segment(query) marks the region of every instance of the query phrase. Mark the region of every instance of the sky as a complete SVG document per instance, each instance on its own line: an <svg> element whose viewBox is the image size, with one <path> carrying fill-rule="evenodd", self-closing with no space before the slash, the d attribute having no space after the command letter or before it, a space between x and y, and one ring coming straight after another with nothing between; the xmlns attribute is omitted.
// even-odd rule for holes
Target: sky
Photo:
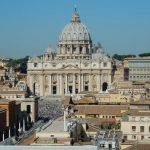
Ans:
<svg viewBox="0 0 150 150"><path fill-rule="evenodd" d="M54 50L57 50L57 45L59 36L66 24L70 22L71 16L75 5L79 13L81 21L86 25L90 32L93 40L93 44L100 42L105 50L109 55L118 54L137 54L146 52L150 52L150 0L0 0L0 55L9 58L17 58L24 57L28 55L31 56L40 55L44 53L45 49L50 44Z"/></svg>

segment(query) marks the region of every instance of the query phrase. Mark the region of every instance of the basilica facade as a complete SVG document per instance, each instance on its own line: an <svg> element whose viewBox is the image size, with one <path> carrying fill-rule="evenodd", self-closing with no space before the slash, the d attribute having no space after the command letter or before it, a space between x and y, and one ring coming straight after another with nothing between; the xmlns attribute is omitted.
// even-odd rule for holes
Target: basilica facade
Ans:
<svg viewBox="0 0 150 150"><path fill-rule="evenodd" d="M57 95L74 94L82 92L95 91L106 91L110 85L112 81L112 64L111 58L106 55L100 45L94 47L92 41L89 31L85 25L81 22L80 17L76 9L75 9L72 15L71 21L64 28L59 38L57 50L57 53L55 53L50 46L46 49L44 54L40 57L29 58L28 63L27 81L30 89L34 94L42 96L52 95L53 94Z"/></svg>

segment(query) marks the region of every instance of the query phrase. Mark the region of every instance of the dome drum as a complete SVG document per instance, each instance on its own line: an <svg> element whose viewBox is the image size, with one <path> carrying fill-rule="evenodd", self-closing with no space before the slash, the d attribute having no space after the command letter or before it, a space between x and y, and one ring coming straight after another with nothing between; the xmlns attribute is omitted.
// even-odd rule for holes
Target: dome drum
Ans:
<svg viewBox="0 0 150 150"><path fill-rule="evenodd" d="M88 58L92 57L91 56L91 52L92 44L91 36L87 28L80 20L79 13L78 15L76 8L72 16L71 22L66 25L63 30L59 38L58 47L58 51L57 56L59 60L61 56L62 57L66 57L67 60L68 58L67 54L68 55L74 55L78 57L76 58L84 58L82 55L85 55L85 58L89 57Z"/></svg>

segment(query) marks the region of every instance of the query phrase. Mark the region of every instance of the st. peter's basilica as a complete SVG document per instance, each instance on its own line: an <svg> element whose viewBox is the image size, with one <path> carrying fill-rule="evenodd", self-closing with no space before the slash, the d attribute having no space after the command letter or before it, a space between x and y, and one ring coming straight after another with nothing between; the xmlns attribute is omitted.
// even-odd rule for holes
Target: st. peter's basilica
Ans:
<svg viewBox="0 0 150 150"><path fill-rule="evenodd" d="M106 55L100 45L94 46L92 42L91 36L86 26L81 22L80 17L76 9L75 9L72 15L71 21L65 26L60 35L57 49L57 53L55 53L50 46L46 49L44 54L40 57L29 58L28 63L28 68L27 79L29 87L34 94L42 96L45 96L53 94L57 95L72 94L89 91L95 91L99 92L102 91L106 91L110 85L112 81L112 69L111 58Z"/></svg>

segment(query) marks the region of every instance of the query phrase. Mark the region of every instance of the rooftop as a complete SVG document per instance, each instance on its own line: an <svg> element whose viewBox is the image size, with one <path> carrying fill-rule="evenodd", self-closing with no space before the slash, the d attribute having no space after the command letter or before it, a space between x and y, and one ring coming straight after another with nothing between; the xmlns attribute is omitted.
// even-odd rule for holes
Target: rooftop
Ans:
<svg viewBox="0 0 150 150"><path fill-rule="evenodd" d="M80 106L82 105L77 105L74 107L75 111L75 115L94 114L109 115L115 115L120 116L123 111L127 111L128 110L128 106L126 105L88 105Z"/></svg>
<svg viewBox="0 0 150 150"><path fill-rule="evenodd" d="M44 132L42 133L53 132L64 132L64 122L62 118L58 118L57 120L53 121L51 125L41 132Z"/></svg>
<svg viewBox="0 0 150 150"><path fill-rule="evenodd" d="M4 90L6 91L2 90L4 91L0 90L0 94L26 94L26 92L25 91L15 90Z"/></svg>
<svg viewBox="0 0 150 150"><path fill-rule="evenodd" d="M12 103L16 102L14 100L2 99L0 97L0 104L5 104Z"/></svg>
<svg viewBox="0 0 150 150"><path fill-rule="evenodd" d="M81 98L81 99L77 101L73 101L75 105L76 104L93 104L98 103L95 98L91 97L83 97L85 98Z"/></svg>
<svg viewBox="0 0 150 150"><path fill-rule="evenodd" d="M140 110L130 109L132 110L130 110L124 113L131 116L150 116L150 111Z"/></svg>
<svg viewBox="0 0 150 150"><path fill-rule="evenodd" d="M107 123L115 124L116 123L116 119L112 118L98 118L100 119L94 118L85 118L85 119L87 123L88 125L88 123L94 125L99 125Z"/></svg>
<svg viewBox="0 0 150 150"><path fill-rule="evenodd" d="M127 148L123 149L126 150L149 150L150 148L150 143L144 144L145 143L141 144L136 144Z"/></svg>
<svg viewBox="0 0 150 150"><path fill-rule="evenodd" d="M150 57L134 57L130 58L126 58L124 59L130 61L139 60L149 60L150 62Z"/></svg>
<svg viewBox="0 0 150 150"><path fill-rule="evenodd" d="M133 105L150 105L150 99L148 99L144 100L134 101L129 104Z"/></svg>

